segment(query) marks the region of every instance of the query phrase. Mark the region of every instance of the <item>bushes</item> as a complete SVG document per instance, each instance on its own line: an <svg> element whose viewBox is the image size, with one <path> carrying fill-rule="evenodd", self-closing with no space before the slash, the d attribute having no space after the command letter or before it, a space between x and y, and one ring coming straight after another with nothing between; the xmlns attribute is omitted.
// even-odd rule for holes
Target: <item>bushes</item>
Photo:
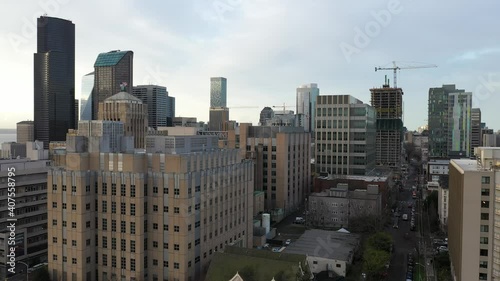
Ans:
<svg viewBox="0 0 500 281"><path fill-rule="evenodd" d="M363 255L363 270L368 276L376 278L380 276L385 273L387 269L386 266L390 261L391 254L390 251L392 243L392 238L389 233L383 232L379 232L374 234L367 238L366 243L365 249Z"/></svg>

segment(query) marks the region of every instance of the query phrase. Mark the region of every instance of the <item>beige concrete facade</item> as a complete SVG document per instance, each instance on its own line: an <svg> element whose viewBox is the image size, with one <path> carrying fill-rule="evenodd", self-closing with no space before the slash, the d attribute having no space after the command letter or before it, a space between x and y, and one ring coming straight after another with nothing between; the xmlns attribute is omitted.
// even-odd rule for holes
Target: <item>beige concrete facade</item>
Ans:
<svg viewBox="0 0 500 281"><path fill-rule="evenodd" d="M134 144L135 148L145 148L145 137L147 133L148 125L148 112L147 105L143 104L141 100L126 92L121 92L108 98L99 104L98 116L98 120L118 121L123 122L125 136L134 136Z"/></svg>
<svg viewBox="0 0 500 281"><path fill-rule="evenodd" d="M33 142L34 140L34 122L32 121L22 121L17 123L17 132L16 130L17 136L17 142L20 143Z"/></svg>
<svg viewBox="0 0 500 281"><path fill-rule="evenodd" d="M49 226L49 271L53 280L82 280L132 280L140 281L155 280L201 280L214 253L230 244L252 247L253 183L253 162L242 161L237 150L226 149L174 155L161 153L148 154L96 153L67 153L66 158L67 166L50 169L48 179L50 190L48 194L49 208L48 216Z"/></svg>
<svg viewBox="0 0 500 281"><path fill-rule="evenodd" d="M310 193L311 187L310 145L311 141L310 133L305 133L301 127L252 126L246 123L239 126L239 145L242 158L253 159L255 163L255 190L261 191L265 191L265 207L266 211L274 209L283 209L285 214L292 212L300 205L304 203L304 198Z"/></svg>
<svg viewBox="0 0 500 281"><path fill-rule="evenodd" d="M481 147L476 149L477 160L460 159L451 161L449 171L449 207L448 226L449 248L453 274L456 281L487 280L497 280L500 276L500 251L498 247L500 243L500 224L494 222L500 220L500 204L495 196L500 184L500 173L497 169L500 165L500 148L489 148Z"/></svg>

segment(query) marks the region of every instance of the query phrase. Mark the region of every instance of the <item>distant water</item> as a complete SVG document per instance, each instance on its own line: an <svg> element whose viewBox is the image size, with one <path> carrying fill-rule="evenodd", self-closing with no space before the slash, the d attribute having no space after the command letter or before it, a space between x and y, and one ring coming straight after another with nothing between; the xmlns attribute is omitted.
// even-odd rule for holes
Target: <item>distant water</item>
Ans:
<svg viewBox="0 0 500 281"><path fill-rule="evenodd" d="M0 129L0 144L4 142L13 142L17 141L17 138L16 129Z"/></svg>

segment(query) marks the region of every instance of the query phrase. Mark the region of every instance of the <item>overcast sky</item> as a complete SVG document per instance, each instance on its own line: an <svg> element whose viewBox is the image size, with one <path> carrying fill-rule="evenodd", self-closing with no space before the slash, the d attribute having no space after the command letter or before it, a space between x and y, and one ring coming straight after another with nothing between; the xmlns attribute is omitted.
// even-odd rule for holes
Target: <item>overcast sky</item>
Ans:
<svg viewBox="0 0 500 281"><path fill-rule="evenodd" d="M498 35L500 2L493 0L475 2L457 1L405 0L359 1L354 4L348 1L314 0L310 1L290 0L181 0L150 1L90 0L35 0L25 1L1 0L0 9L3 13L0 22L0 78L3 100L0 104L0 128L14 128L16 122L33 118L33 54L36 50L36 18L45 13L49 16L70 19L76 26L76 98L80 97L81 77L92 71L98 53L116 50L134 50L134 84L156 84L166 86L170 95L176 97L176 116L194 116L203 121L208 121L210 77L221 76L228 78L228 107L251 106L256 108L230 109L230 118L239 122L258 122L260 110L265 106L288 104L294 106L296 88L302 84L318 83L320 94L350 94L366 103L370 103L370 88L382 86L386 74L393 80L391 71L374 71L375 66L390 66L392 61L402 61L401 66L421 66L417 62L439 65L437 68L407 69L401 70L398 76L398 86L404 89L404 123L410 130L426 123L428 89L446 84L456 84L458 88L473 92L475 107L481 107L484 122L491 128L500 129L498 113L500 86L500 39Z"/></svg>

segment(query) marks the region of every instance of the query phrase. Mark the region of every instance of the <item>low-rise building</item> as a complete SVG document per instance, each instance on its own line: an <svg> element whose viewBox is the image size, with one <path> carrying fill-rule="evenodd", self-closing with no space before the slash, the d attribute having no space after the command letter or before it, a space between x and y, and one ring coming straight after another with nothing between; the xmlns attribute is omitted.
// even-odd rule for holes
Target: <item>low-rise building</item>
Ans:
<svg viewBox="0 0 500 281"><path fill-rule="evenodd" d="M348 184L339 183L336 188L331 188L320 193L314 193L309 196L308 205L308 212L307 219L309 225L325 228L348 227L350 219L368 215L381 215L382 210L381 201L381 196L377 185L369 185L366 190L360 189L349 191Z"/></svg>
<svg viewBox="0 0 500 281"><path fill-rule="evenodd" d="M352 263L355 253L359 247L360 243L360 235L342 232L313 229L314 230L308 230L297 240L289 245L283 252L289 254L297 254L307 256L307 261L310 267L312 273L316 274L325 271L333 272L338 275L345 277L347 273L347 267Z"/></svg>

